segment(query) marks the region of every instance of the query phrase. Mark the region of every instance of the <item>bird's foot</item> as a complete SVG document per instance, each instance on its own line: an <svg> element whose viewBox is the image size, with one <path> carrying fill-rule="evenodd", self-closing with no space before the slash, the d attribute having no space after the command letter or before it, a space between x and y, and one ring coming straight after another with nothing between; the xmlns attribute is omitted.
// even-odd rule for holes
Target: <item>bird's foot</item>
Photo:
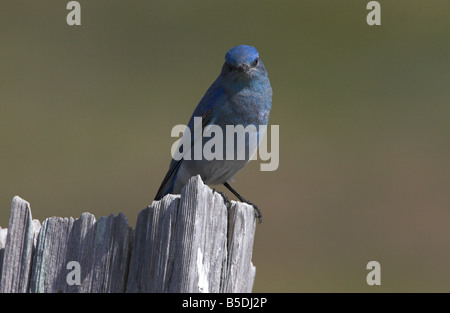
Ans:
<svg viewBox="0 0 450 313"><path fill-rule="evenodd" d="M231 208L231 203L229 199L225 194L225 193L218 191L217 191L214 187L213 192L215 192L221 195L226 206L228 210Z"/></svg>
<svg viewBox="0 0 450 313"><path fill-rule="evenodd" d="M252 206L253 206L253 207L255 211L255 216L258 220L258 223L261 224L263 220L262 212L261 211L256 205L249 201L243 201L246 203Z"/></svg>

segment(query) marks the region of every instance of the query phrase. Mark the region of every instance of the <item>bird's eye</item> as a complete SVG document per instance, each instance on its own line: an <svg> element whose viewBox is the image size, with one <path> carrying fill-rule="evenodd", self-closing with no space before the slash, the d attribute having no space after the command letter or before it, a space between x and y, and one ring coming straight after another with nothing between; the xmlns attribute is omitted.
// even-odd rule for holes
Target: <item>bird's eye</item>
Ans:
<svg viewBox="0 0 450 313"><path fill-rule="evenodd" d="M233 70L233 66L229 64L227 64L227 67L228 71L232 71Z"/></svg>
<svg viewBox="0 0 450 313"><path fill-rule="evenodd" d="M257 66L259 62L259 58L257 58L252 62L251 66L253 67Z"/></svg>

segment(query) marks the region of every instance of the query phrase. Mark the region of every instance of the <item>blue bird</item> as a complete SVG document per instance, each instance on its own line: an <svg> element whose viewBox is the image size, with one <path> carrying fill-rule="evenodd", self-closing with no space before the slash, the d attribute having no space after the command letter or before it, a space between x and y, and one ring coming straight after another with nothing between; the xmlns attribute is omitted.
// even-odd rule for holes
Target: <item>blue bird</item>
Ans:
<svg viewBox="0 0 450 313"><path fill-rule="evenodd" d="M243 168L250 160L256 151L260 141L264 134L265 129L261 129L258 125L267 125L272 103L272 91L267 72L257 50L253 46L243 45L232 47L225 55L225 61L219 76L209 88L194 111L187 126L192 139L190 148L183 147L184 156L188 154L192 155L195 142L202 139L202 148L211 138L204 138L194 137L194 118L201 117L201 129L205 130L212 125L218 125L223 130L223 158L208 160L203 157L197 160L192 157L176 160L172 158L168 171L156 195L155 200L159 200L167 194L179 194L184 186L192 176L200 175L205 184L214 185L222 184L228 189L241 201L252 205L255 209L255 214L259 221L262 222L262 214L258 207L245 199L234 190L229 184L235 174ZM241 125L245 127L253 124L256 128L256 133L245 133L245 156L242 158L226 159L226 125ZM238 155L239 139L234 141L234 155ZM228 207L230 203L225 194L220 192ZM250 136L256 136L256 142L249 140Z"/></svg>

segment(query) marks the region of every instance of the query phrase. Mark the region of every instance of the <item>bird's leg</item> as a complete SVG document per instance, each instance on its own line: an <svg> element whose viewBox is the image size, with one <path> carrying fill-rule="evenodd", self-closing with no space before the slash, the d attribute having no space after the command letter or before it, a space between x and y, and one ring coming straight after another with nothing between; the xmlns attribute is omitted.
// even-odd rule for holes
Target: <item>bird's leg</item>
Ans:
<svg viewBox="0 0 450 313"><path fill-rule="evenodd" d="M255 216L258 220L259 223L262 223L263 217L262 218L262 213L261 211L256 205L242 197L241 195L228 184L228 182L226 182L225 181L224 186L232 192L240 201L248 204L252 206L254 206L253 207L255 211Z"/></svg>
<svg viewBox="0 0 450 313"><path fill-rule="evenodd" d="M214 187L213 192L215 192L221 195L228 210L231 208L231 203L227 196L226 197L225 193L218 191L217 191Z"/></svg>

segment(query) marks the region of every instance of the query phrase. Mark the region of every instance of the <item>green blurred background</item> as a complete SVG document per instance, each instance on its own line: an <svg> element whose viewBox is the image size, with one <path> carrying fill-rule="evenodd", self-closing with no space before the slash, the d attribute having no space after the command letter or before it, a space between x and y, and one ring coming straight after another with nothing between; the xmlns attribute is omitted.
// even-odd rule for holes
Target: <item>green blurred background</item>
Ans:
<svg viewBox="0 0 450 313"><path fill-rule="evenodd" d="M201 97L219 73L226 51L236 44L251 44L258 49L268 71L274 93L270 123L280 125L280 163L277 172L260 172L259 161L252 162L236 176L235 188L262 208L265 220L257 229L253 261L257 269L254 292L417 292L450 291L450 21L450 1L381 1L381 26L367 26L367 1L109 1L80 1L82 26L67 26L66 21L66 1L0 1L0 225L7 228L10 202L15 194L31 202L33 217L42 220L50 216L78 216L86 210L98 217L123 211L134 227L138 212L151 202L168 167L171 146L176 139L169 137L173 125L186 123ZM372 260L380 261L382 286L369 287L366 283L366 264Z"/></svg>

